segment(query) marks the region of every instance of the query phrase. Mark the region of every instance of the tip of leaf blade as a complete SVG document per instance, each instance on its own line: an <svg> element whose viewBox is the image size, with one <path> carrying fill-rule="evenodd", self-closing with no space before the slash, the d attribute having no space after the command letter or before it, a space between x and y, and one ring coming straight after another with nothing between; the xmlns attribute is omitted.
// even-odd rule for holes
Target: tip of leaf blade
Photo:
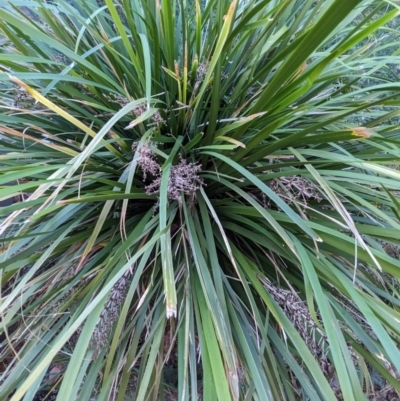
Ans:
<svg viewBox="0 0 400 401"><path fill-rule="evenodd" d="M177 311L175 307L173 307L167 306L166 313L166 315L167 319L174 318L178 317L177 316Z"/></svg>
<svg viewBox="0 0 400 401"><path fill-rule="evenodd" d="M16 77L10 74L7 74L12 82L16 83L18 85L24 89L28 92L29 92L29 88L26 84Z"/></svg>
<svg viewBox="0 0 400 401"><path fill-rule="evenodd" d="M367 128L365 127L356 127L351 129L352 133L359 138L369 139L370 138L373 136L373 132Z"/></svg>

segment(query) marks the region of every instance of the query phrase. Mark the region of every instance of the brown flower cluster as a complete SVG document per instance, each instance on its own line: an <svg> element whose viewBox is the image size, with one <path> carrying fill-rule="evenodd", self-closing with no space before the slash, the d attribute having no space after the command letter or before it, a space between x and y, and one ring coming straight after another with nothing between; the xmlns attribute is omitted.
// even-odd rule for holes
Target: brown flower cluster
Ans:
<svg viewBox="0 0 400 401"><path fill-rule="evenodd" d="M188 196L193 198L197 190L203 185L203 181L198 174L201 168L200 164L193 163L189 163L181 157L177 165L171 167L171 169L168 183L167 196L169 200L175 200L179 202L182 202L181 194ZM151 184L146 187L146 193L150 195L159 193L161 184L161 176L158 176Z"/></svg>
<svg viewBox="0 0 400 401"><path fill-rule="evenodd" d="M178 164L171 167L168 183L167 194L167 199L182 202L182 194L193 198L197 190L203 185L203 181L198 173L201 169L200 165L196 163L191 163L180 156ZM139 156L137 160L137 163L143 173L143 181L147 180L149 175L153 177L152 182L145 187L147 195L159 194L160 190L162 177L161 171L161 167L156 158L156 154L151 148L157 145L149 141L140 146L137 151ZM133 143L133 149L137 148L139 144Z"/></svg>
<svg viewBox="0 0 400 401"><path fill-rule="evenodd" d="M112 103L116 103L122 107L126 106L130 101L127 97L119 94L110 93L110 95L104 95L106 99ZM161 116L159 112L157 112L151 116L150 119L153 123L158 124L166 124L166 122ZM140 117L141 115L147 111L147 107L145 105L141 105L132 110L136 117Z"/></svg>
<svg viewBox="0 0 400 401"><path fill-rule="evenodd" d="M166 122L161 116L159 113L160 112L157 112L151 116L150 119L154 122L152 123L161 124L166 124ZM134 109L133 111L136 117L140 117L141 115L147 111L147 107L145 105L141 105Z"/></svg>
<svg viewBox="0 0 400 401"><path fill-rule="evenodd" d="M143 181L146 181L148 174L155 176L159 176L161 167L158 162L156 158L156 153L149 147L151 146L155 147L156 145L155 143L148 141L138 148L137 152L138 156L137 163L143 173ZM134 150L138 147L138 143L136 141L132 147Z"/></svg>

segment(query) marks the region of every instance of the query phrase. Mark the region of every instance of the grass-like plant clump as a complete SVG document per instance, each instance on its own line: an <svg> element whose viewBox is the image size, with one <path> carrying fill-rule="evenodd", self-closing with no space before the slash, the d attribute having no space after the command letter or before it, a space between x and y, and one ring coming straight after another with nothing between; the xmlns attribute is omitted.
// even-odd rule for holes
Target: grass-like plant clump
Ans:
<svg viewBox="0 0 400 401"><path fill-rule="evenodd" d="M379 0L173 0L85 0L29 1L9 0L0 4L0 202L13 198L13 204L0 207L0 342L0 400L160 400L262 400L394 400L400 389L400 247L400 131L393 123L400 113L397 69L396 34L390 24L399 11L395 2Z"/></svg>

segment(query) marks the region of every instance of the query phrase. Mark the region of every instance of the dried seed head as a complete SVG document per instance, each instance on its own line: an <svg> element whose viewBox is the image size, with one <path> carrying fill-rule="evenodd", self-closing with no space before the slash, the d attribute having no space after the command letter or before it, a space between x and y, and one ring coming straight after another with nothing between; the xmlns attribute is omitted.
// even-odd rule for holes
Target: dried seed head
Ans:
<svg viewBox="0 0 400 401"><path fill-rule="evenodd" d="M314 183L308 179L300 176L290 176L288 177L281 177L271 180L269 184L270 188L280 197L289 203L293 203L297 198L305 202L308 200L314 200L320 202L322 199L318 190Z"/></svg>
<svg viewBox="0 0 400 401"><path fill-rule="evenodd" d="M321 369L325 376L329 379L329 383L337 398L341 400L343 397L337 375L327 357L327 353L329 346L326 335L315 323L306 305L295 292L289 291L276 287L265 279L259 278L297 330L319 363ZM342 298L336 298L346 309L353 316L355 320L361 324L366 332L371 335L369 326L365 328L364 318L351 306L343 302ZM382 401L391 398L384 398L389 394L393 394L394 388L385 382L386 386L380 386L372 399ZM382 355L379 356L387 371L397 380L400 380L400 374L388 360ZM349 353L356 367L359 366L359 357L350 344L347 344ZM341 329L346 330L344 326Z"/></svg>
<svg viewBox="0 0 400 401"><path fill-rule="evenodd" d="M130 101L126 96L123 96L119 94L111 93L108 95L104 95L105 98L108 99L109 102L117 104L121 106L122 107L126 106Z"/></svg>
<svg viewBox="0 0 400 401"><path fill-rule="evenodd" d="M209 66L208 60L204 62L200 63L197 68L196 74L194 87L194 91L198 91L197 90L203 81L207 73Z"/></svg>
<svg viewBox="0 0 400 401"><path fill-rule="evenodd" d="M209 62L207 61L200 63L198 66L196 74L196 81L202 81L205 77L207 73L209 66Z"/></svg>
<svg viewBox="0 0 400 401"><path fill-rule="evenodd" d="M320 363L321 368L326 371L328 364L326 356L327 342L327 338L325 334L317 325L314 321L306 305L295 292L276 287L264 279L262 281L269 292L274 298L301 336L311 351L314 356Z"/></svg>
<svg viewBox="0 0 400 401"><path fill-rule="evenodd" d="M112 103L116 103L122 107L126 106L131 100L126 97L119 94L110 93L110 95L105 95L105 98ZM147 107L145 105L141 105L132 110L136 117L139 117L147 111ZM161 116L159 112L157 112L150 118L154 123L159 124L166 124L166 122ZM131 128L132 123L128 125L127 129Z"/></svg>
<svg viewBox="0 0 400 401"><path fill-rule="evenodd" d="M168 184L167 196L169 200L175 200L179 202L182 202L181 195L182 193L190 197L194 197L196 191L203 185L203 181L198 174L201 168L200 164L193 163L189 163L181 157L179 163L171 168ZM150 185L146 186L146 193L149 195L159 193L161 184L161 177L157 177Z"/></svg>
<svg viewBox="0 0 400 401"><path fill-rule="evenodd" d="M152 115L151 119L154 123L159 124L164 124L165 126L166 122L161 116L159 112L156 112L156 113Z"/></svg>
<svg viewBox="0 0 400 401"><path fill-rule="evenodd" d="M156 153L149 146L157 147L155 143L147 141L138 148L139 142L134 142L132 146L133 150L137 149L138 156L137 163L143 173L143 181L147 180L147 174L150 174L155 177L159 176L161 167L156 158Z"/></svg>
<svg viewBox="0 0 400 401"><path fill-rule="evenodd" d="M161 116L159 112L155 112L150 118L153 122L153 123L160 124L166 124L166 122ZM147 111L147 107L145 105L142 105L137 107L133 110L133 112L137 118L138 117L139 117Z"/></svg>
<svg viewBox="0 0 400 401"><path fill-rule="evenodd" d="M88 347L93 350L93 357L94 359L99 355L101 351L107 344L110 338L110 334L114 325L118 318L121 307L125 299L125 296L129 280L131 274L131 270L128 270L126 274L120 278L118 282L114 286L110 293L107 301L95 327Z"/></svg>
<svg viewBox="0 0 400 401"><path fill-rule="evenodd" d="M66 56L63 53L57 52L51 56L51 60L56 61L54 62L60 63L66 65L67 65L71 64L71 60Z"/></svg>
<svg viewBox="0 0 400 401"><path fill-rule="evenodd" d="M396 259L399 259L400 255L400 247L397 245L388 242L382 241L381 244L385 252L390 256Z"/></svg>
<svg viewBox="0 0 400 401"><path fill-rule="evenodd" d="M27 108L31 109L35 104L35 99L28 94L24 89L17 89L17 92L14 98L13 102L13 106L20 109L27 109Z"/></svg>

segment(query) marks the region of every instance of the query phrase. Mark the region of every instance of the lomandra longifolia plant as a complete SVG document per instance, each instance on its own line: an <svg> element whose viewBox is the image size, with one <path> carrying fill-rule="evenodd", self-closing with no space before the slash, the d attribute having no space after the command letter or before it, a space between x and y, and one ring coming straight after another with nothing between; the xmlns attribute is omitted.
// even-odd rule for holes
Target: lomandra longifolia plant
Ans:
<svg viewBox="0 0 400 401"><path fill-rule="evenodd" d="M395 2L379 0L155 0L85 0L29 1L9 0L0 2L0 202L12 199L14 204L0 207L0 399L15 401L197 400L328 401L395 400L400 389L400 302L399 298L400 192L400 151L397 31L391 28L399 10Z"/></svg>

